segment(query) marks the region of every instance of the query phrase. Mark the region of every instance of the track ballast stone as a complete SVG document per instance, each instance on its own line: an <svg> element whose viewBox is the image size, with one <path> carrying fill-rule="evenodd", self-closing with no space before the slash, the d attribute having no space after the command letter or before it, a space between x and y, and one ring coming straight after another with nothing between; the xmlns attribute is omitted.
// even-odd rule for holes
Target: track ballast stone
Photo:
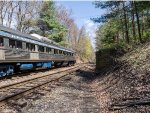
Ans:
<svg viewBox="0 0 150 113"><path fill-rule="evenodd" d="M90 87L91 82L91 76L93 76L91 70L87 68L83 68L85 69L81 69L67 76L62 78L58 81L53 82L44 87L40 88L32 93L28 95L26 95L19 99L15 100L10 100L5 108L1 109L1 112L6 113L11 110L16 113L63 113L100 113L99 104L99 103L95 97L97 96L95 94Z"/></svg>

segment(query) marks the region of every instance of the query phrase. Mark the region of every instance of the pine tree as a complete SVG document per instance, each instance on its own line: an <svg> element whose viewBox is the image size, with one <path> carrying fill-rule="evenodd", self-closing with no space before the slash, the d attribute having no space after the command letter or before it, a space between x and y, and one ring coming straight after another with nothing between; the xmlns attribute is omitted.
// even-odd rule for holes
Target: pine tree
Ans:
<svg viewBox="0 0 150 113"><path fill-rule="evenodd" d="M64 37L65 39L65 34L67 30L66 30L65 26L64 26L61 24L59 22L56 17L55 5L53 1L45 1L43 4L42 8L40 12L40 18L38 20L38 26L42 32L41 34L44 36L48 37L53 40L59 43L60 43L65 40Z"/></svg>

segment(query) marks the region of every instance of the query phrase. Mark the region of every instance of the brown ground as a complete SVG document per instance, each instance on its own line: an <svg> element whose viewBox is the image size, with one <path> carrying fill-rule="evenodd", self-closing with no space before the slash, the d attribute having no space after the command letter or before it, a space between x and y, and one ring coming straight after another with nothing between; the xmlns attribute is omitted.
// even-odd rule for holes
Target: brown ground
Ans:
<svg viewBox="0 0 150 113"><path fill-rule="evenodd" d="M65 77L56 82L51 83L46 86L42 88L40 88L32 93L21 98L16 100L10 100L7 105L2 108L1 109L1 113L12 113L10 112L19 113L98 113L100 112L99 105L100 107L99 103L95 97L96 97L95 92L94 93L90 87L91 83L91 82L88 80L92 78L94 74L86 67L73 73L72 74ZM95 68L93 67L89 67L93 69Z"/></svg>
<svg viewBox="0 0 150 113"><path fill-rule="evenodd" d="M32 93L21 98L16 100L10 100L7 105L0 109L1 113L13 113L11 112L18 113L150 113L150 105L127 107L119 110L115 110L115 111L110 109L110 105L115 102L121 102L127 99L150 98L150 92L149 94L150 84L150 74L149 69L141 70L132 67L127 63L121 62L114 65L116 66L111 66L105 69L98 72L95 72L94 66L88 66L77 71L67 76L56 82L49 84L46 86L37 90Z"/></svg>
<svg viewBox="0 0 150 113"><path fill-rule="evenodd" d="M125 101L150 98L150 92L149 94L150 84L150 72L147 70L138 70L133 68L129 65L126 63L121 63L119 64L111 67L107 69L106 68L106 73L99 74L98 78L93 81L92 86L92 87L95 91L98 99L100 103L100 109L102 113L149 113L150 111L150 107L149 105L139 106L134 106L128 107L118 110L111 110L111 109L110 105L113 103L125 102Z"/></svg>

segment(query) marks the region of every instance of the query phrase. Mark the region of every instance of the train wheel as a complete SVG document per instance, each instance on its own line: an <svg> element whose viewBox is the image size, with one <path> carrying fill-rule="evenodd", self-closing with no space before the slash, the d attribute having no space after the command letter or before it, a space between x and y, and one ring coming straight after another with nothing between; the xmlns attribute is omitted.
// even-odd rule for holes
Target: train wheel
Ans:
<svg viewBox="0 0 150 113"><path fill-rule="evenodd" d="M14 71L14 66L13 65L9 65L8 67L7 65L7 75L13 75Z"/></svg>
<svg viewBox="0 0 150 113"><path fill-rule="evenodd" d="M3 77L7 75L6 73L6 69L2 69L4 70L1 70L0 75L0 77Z"/></svg>

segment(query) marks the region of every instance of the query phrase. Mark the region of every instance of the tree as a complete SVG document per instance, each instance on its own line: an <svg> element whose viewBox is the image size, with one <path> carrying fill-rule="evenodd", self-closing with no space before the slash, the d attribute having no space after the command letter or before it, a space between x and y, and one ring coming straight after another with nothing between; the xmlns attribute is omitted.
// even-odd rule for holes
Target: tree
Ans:
<svg viewBox="0 0 150 113"><path fill-rule="evenodd" d="M22 32L28 33L32 27L32 23L33 25L35 22L33 23L33 20L38 17L40 6L41 2L39 1L0 1L0 24L3 24L1 25L6 26L11 28L16 29Z"/></svg>
<svg viewBox="0 0 150 113"><path fill-rule="evenodd" d="M127 43L129 43L129 39L128 28L127 13L127 6L124 1L114 1L100 2L98 1L94 3L96 8L100 8L99 7L102 9L106 9L105 8L111 11L108 11L110 12L104 15L99 18L93 19L95 22L102 22L104 23L109 21L109 19L113 19L113 18L117 19L117 20L122 22L124 19L124 24L123 26L125 27L121 27L123 32L124 30L125 32L125 38ZM125 28L125 30L122 29ZM123 14L123 19L122 17Z"/></svg>
<svg viewBox="0 0 150 113"><path fill-rule="evenodd" d="M131 11L132 15L132 30L134 41L136 41L136 37L135 26L135 13L134 2L133 1L129 2L131 3L131 7L132 7Z"/></svg>
<svg viewBox="0 0 150 113"><path fill-rule="evenodd" d="M128 31L127 18L127 14L125 13L127 13L126 9L125 2L122 2L123 6L123 10L124 20L125 29L125 33L126 35L125 36L127 44L128 42L129 44L129 36Z"/></svg>
<svg viewBox="0 0 150 113"><path fill-rule="evenodd" d="M78 28L74 21L75 20L71 17L72 11L69 10L69 11L63 6L62 5L55 8L57 9L56 12L56 16L59 22L65 26L67 30L66 35L67 41L66 39L67 47L72 48L76 50L77 46L76 48L77 43L78 33Z"/></svg>
<svg viewBox="0 0 150 113"><path fill-rule="evenodd" d="M99 1L95 1L94 4L96 8L107 9L108 12L101 16L93 19L94 22L102 23L102 24L97 31L97 37L96 35L97 44L96 44L98 49L103 48L112 47L112 46L117 44L124 45L131 45L138 41L141 43L145 38L146 37L148 38L150 35L150 30L149 28L150 20L149 16L150 2L144 1L105 1L101 2ZM136 38L136 32L137 30L138 38ZM125 41L124 38L124 33L125 35Z"/></svg>
<svg viewBox="0 0 150 113"><path fill-rule="evenodd" d="M67 31L67 30L64 25L60 24L56 17L56 15L55 6L53 1L45 1L42 6L42 8L40 12L40 18L38 20L37 25L40 29L42 31L41 35L48 37L53 40L59 43L61 43L61 41L64 41L65 34Z"/></svg>
<svg viewBox="0 0 150 113"><path fill-rule="evenodd" d="M93 51L94 51L92 46L91 43L90 39L87 33L86 32L85 28L83 27L85 26L82 26L79 32L78 44L77 45L78 49L77 47L77 53L80 57L82 60L86 60L90 61L93 57Z"/></svg>
<svg viewBox="0 0 150 113"><path fill-rule="evenodd" d="M141 33L139 20L139 16L137 6L136 2L133 2L135 10L136 17L137 21L138 29L139 38L140 42L142 42Z"/></svg>

